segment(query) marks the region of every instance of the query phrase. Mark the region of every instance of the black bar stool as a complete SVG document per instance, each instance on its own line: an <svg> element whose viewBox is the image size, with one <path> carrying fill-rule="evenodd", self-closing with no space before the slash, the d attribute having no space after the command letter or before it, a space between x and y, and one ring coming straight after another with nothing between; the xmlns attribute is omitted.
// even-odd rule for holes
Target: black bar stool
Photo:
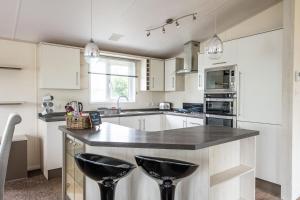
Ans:
<svg viewBox="0 0 300 200"><path fill-rule="evenodd" d="M126 176L136 167L132 164L125 161L105 156L86 153L80 153L75 155L75 159L76 163L79 168L84 174L98 183L100 190L101 200L114 200L115 189L117 184L120 179Z"/></svg>
<svg viewBox="0 0 300 200"><path fill-rule="evenodd" d="M136 162L143 170L146 174L157 181L159 185L160 189L161 196L161 200L175 200L175 192L176 184L182 179L192 174L198 167L198 165L182 161L164 158L151 157L145 156L135 156Z"/></svg>

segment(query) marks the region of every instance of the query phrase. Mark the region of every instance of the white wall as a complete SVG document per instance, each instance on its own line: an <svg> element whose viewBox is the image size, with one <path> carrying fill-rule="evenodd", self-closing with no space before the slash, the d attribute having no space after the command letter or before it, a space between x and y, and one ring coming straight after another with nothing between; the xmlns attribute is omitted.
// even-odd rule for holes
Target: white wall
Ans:
<svg viewBox="0 0 300 200"><path fill-rule="evenodd" d="M1 136L4 129L8 115L13 112L19 113L22 117L22 121L20 125L18 125L15 131L15 135L27 135L28 139L28 169L39 168L39 145L37 137L37 123L36 94L36 46L35 44L19 42L4 40L0 40L0 66L19 66L24 68L20 71L0 70L0 101L25 101L25 104L12 106L0 106L0 134Z"/></svg>
<svg viewBox="0 0 300 200"><path fill-rule="evenodd" d="M282 28L283 26L283 3L281 2L277 4L245 21L231 28L224 32L218 35L225 41L231 40L263 32L275 29ZM197 88L197 74L190 74L185 76L185 91L181 92L167 92L165 95L165 100L168 101L173 102L175 107L181 107L183 102L190 102L192 103L203 102L203 91L199 91ZM204 53L205 42L202 42L200 46L200 52ZM178 57L183 57L183 52L177 56Z"/></svg>

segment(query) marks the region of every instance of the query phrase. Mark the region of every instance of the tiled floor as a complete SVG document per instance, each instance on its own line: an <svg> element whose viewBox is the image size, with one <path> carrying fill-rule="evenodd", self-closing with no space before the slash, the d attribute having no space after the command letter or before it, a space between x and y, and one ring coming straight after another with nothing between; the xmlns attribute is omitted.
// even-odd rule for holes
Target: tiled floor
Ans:
<svg viewBox="0 0 300 200"><path fill-rule="evenodd" d="M11 181L6 184L5 191L5 195L4 200L61 200L61 196L62 192L61 187L61 178L55 178L48 181L41 175L36 175L26 179L14 181Z"/></svg>
<svg viewBox="0 0 300 200"><path fill-rule="evenodd" d="M11 181L6 184L5 192L5 196L4 200L61 200L61 178L55 178L48 181L41 175L40 174L34 175L29 178L25 180ZM278 200L281 198L276 197L257 189L256 192L256 200Z"/></svg>
<svg viewBox="0 0 300 200"><path fill-rule="evenodd" d="M256 200L280 200L280 198L272 195L272 194L267 193L257 188L256 189Z"/></svg>

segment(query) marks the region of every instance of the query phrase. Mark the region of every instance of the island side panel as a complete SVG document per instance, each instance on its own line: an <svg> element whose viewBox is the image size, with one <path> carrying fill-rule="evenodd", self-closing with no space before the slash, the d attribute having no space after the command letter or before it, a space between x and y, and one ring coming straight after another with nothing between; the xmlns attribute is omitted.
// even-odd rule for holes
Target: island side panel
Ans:
<svg viewBox="0 0 300 200"><path fill-rule="evenodd" d="M237 141L236 141L214 146L209 148L209 158L210 186L210 200L225 200L240 199L255 200L255 159L256 155L255 148L255 137L251 137Z"/></svg>
<svg viewBox="0 0 300 200"><path fill-rule="evenodd" d="M176 192L176 200L190 200L209 199L209 152L208 148L197 150L174 150L154 149L132 148L101 147L99 147L86 145L86 152L109 156L125 160L135 164L134 155L142 155L160 157L175 159L191 162L199 165L199 167L195 173L183 180L177 185ZM116 200L156 200L160 198L159 187L155 181L147 176L138 168L127 177L121 180L118 184L116 192ZM86 200L100 199L99 189L96 183L88 178L86 178Z"/></svg>

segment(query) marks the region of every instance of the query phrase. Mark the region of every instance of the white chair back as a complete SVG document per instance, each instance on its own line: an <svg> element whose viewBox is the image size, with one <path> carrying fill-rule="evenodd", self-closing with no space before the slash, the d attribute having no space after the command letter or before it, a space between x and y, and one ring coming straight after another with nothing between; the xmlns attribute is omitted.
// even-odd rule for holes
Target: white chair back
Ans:
<svg viewBox="0 0 300 200"><path fill-rule="evenodd" d="M14 132L15 128L15 126L21 122L22 120L20 115L16 114L10 114L7 122L5 127L0 146L0 200L3 200L4 196L4 189L6 176L8 161Z"/></svg>

